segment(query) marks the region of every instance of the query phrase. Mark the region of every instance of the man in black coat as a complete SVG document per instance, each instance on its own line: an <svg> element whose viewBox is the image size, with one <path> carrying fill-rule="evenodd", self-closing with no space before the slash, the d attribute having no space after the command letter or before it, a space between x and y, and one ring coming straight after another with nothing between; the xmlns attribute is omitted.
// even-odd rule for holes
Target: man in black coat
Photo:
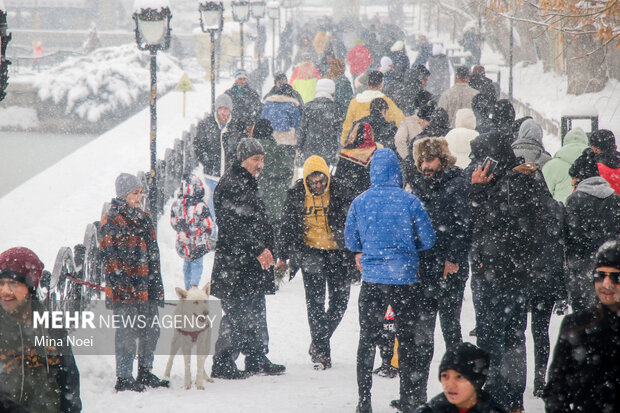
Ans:
<svg viewBox="0 0 620 413"><path fill-rule="evenodd" d="M360 119L359 122L365 122L371 125L373 131L375 143L379 144L386 148L396 150L394 138L398 129L394 122L388 122L385 117L389 107L386 101L382 98L374 98L370 104L370 114L367 116Z"/></svg>
<svg viewBox="0 0 620 413"><path fill-rule="evenodd" d="M237 159L221 178L214 191L214 203L219 232L211 280L211 294L220 299L225 314L222 320L213 359L212 377L230 379L246 378L251 373L279 374L285 371L285 366L272 363L266 356L268 352L268 336L265 301L265 295L275 293L273 269L274 232L259 194L257 179L264 167L264 150L258 141L252 138L243 138L237 147ZM238 370L234 360L239 352L245 354L245 372Z"/></svg>
<svg viewBox="0 0 620 413"><path fill-rule="evenodd" d="M222 176L235 159L237 145L240 139L240 134L232 116L233 106L232 99L226 94L222 94L216 98L215 105L215 112L207 115L204 119L199 122L193 144L195 153L199 161L203 167L204 174L212 178L218 178Z"/></svg>
<svg viewBox="0 0 620 413"><path fill-rule="evenodd" d="M599 175L594 152L588 148L575 161L569 170L569 174L573 180L573 184L576 188L575 192L568 197L566 202L565 225L565 232L566 256L568 268L568 276L567 289L569 293L570 303L573 311L583 311L593 306L597 301L594 291L590 288L591 281L588 274L593 264L598 247L608 240L618 237L620 230L620 195L616 194L608 182Z"/></svg>
<svg viewBox="0 0 620 413"><path fill-rule="evenodd" d="M353 254L345 249L344 236L344 227L349 206L354 198L354 193L345 183L337 178L331 177L326 163L321 157L314 155L305 161L303 171L303 179L299 180L289 189L282 213L282 223L278 243L278 268L284 270L288 258L291 269L291 277L300 268L302 272L311 337L310 355L316 369L326 369L331 367L330 338L341 321L347 307L350 291L350 271L355 271ZM326 285L328 293L328 307L325 309L325 299Z"/></svg>
<svg viewBox="0 0 620 413"><path fill-rule="evenodd" d="M335 85L334 81L330 79L320 79L317 83L316 95L314 99L305 105L300 125L298 147L302 154L304 160L308 158L312 155L317 155L323 158L330 165L335 166L337 161L338 147L342 125L345 119L345 115L339 103L334 101Z"/></svg>
<svg viewBox="0 0 620 413"><path fill-rule="evenodd" d="M247 72L243 69L238 69L234 74L235 82L232 87L225 91L224 93L232 99L232 115L233 119L238 119L244 117L249 117L254 123L259 117L262 110L262 104L260 96L257 92L248 85Z"/></svg>
<svg viewBox="0 0 620 413"><path fill-rule="evenodd" d="M433 354L435 322L438 312L446 348L450 348L462 342L460 319L464 288L469 274L468 256L470 248L471 228L471 216L468 203L469 186L464 177L461 169L455 166L456 158L450 153L447 141L442 138L424 138L414 145L414 156L417 167L424 179L415 181L412 191L422 202L431 219L436 235L436 242L432 248L420 253L420 276L423 303L419 317L418 329L421 340L416 340L416 371L421 378L420 382L426 384ZM426 394L426 385L422 393Z"/></svg>
<svg viewBox="0 0 620 413"><path fill-rule="evenodd" d="M472 285L476 285L480 305L476 309L476 328L479 346L490 354L491 369L485 389L510 412L522 411L526 377L525 348L525 332L527 317L527 291L533 269L533 261L539 258L545 223L550 218L553 200L543 180L536 179L536 165L525 163L514 155L510 145L510 135L494 132L478 136L472 143L477 140L481 151L498 163L491 174L491 161L476 167L472 175L469 197L473 223L471 258L472 262Z"/></svg>
<svg viewBox="0 0 620 413"><path fill-rule="evenodd" d="M603 412L608 413L620 411L620 241L615 240L604 243L598 250L593 267L594 271L591 276L599 302L585 311L571 314L563 319L549 372L549 380L543 396L547 413L588 412Z"/></svg>

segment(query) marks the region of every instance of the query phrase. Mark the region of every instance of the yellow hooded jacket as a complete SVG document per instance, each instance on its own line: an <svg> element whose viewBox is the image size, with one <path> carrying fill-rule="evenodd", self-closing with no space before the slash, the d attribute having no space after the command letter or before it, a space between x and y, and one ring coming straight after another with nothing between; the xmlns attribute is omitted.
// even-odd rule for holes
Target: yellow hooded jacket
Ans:
<svg viewBox="0 0 620 413"><path fill-rule="evenodd" d="M338 246L334 238L328 223L328 217L330 197L329 191L331 179L329 169L324 159L314 154L305 161L303 169L303 181L305 189L304 214L304 225L305 229L304 238L304 243L313 248L328 250L337 250ZM326 189L324 193L320 195L313 195L307 183L307 177L314 172L320 172L326 175L328 181Z"/></svg>

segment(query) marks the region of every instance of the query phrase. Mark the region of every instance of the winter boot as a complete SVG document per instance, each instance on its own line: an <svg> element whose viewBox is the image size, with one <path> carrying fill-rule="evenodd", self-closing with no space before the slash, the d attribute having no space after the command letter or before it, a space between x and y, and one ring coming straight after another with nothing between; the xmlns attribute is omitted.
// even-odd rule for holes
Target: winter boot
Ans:
<svg viewBox="0 0 620 413"><path fill-rule="evenodd" d="M152 388L156 388L163 387L168 388L170 384L169 380L160 379L152 373L147 369L139 368L138 373L138 377L137 375L136 381L141 384Z"/></svg>
<svg viewBox="0 0 620 413"><path fill-rule="evenodd" d="M356 413L372 413L371 397L360 397L358 404L356 408Z"/></svg>
<svg viewBox="0 0 620 413"><path fill-rule="evenodd" d="M381 377L394 378L397 376L398 372L397 368L393 367L390 362L387 361L383 361L381 366L372 372L375 374Z"/></svg>
<svg viewBox="0 0 620 413"><path fill-rule="evenodd" d="M236 365L233 360L223 361L214 360L211 373L211 378L217 378L229 380L236 380L249 378L250 374L244 371L238 369Z"/></svg>
<svg viewBox="0 0 620 413"><path fill-rule="evenodd" d="M390 407L391 407L397 410L400 410L400 399L395 399L390 402Z"/></svg>
<svg viewBox="0 0 620 413"><path fill-rule="evenodd" d="M132 377L125 378L117 377L117 381L114 389L118 392L123 391L132 391L141 392L145 391L145 386L137 381Z"/></svg>
<svg viewBox="0 0 620 413"><path fill-rule="evenodd" d="M285 372L286 368L284 365L276 364L271 362L263 353L259 355L250 355L246 356L245 361L245 371L251 374L278 375Z"/></svg>
<svg viewBox="0 0 620 413"><path fill-rule="evenodd" d="M321 355L316 349L316 347L311 343L309 350L309 355L311 356L311 360L313 364L313 368L316 370L325 370L332 367L331 360L330 356Z"/></svg>

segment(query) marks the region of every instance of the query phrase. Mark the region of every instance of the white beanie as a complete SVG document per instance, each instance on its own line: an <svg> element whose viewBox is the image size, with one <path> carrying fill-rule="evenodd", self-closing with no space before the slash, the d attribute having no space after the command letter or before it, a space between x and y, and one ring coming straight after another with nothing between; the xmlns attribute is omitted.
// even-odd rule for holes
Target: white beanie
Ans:
<svg viewBox="0 0 620 413"><path fill-rule="evenodd" d="M393 66L393 62L391 58L387 56L383 56L380 61L380 64L382 68L388 68L389 66Z"/></svg>
<svg viewBox="0 0 620 413"><path fill-rule="evenodd" d="M335 92L335 84L333 80L325 78L317 81L316 88L316 93L315 98L322 97L329 98L333 100L333 96Z"/></svg>
<svg viewBox="0 0 620 413"><path fill-rule="evenodd" d="M435 56L445 54L443 48L441 44L435 43L432 47L432 56Z"/></svg>

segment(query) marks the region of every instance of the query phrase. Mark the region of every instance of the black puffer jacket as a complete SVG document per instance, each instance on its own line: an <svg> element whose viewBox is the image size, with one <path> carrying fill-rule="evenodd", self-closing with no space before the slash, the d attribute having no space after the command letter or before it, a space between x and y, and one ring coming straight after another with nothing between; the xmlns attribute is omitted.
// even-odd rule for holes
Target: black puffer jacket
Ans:
<svg viewBox="0 0 620 413"><path fill-rule="evenodd" d="M373 113L359 120L359 122L364 122L368 123L372 126L375 142L382 145L386 148L396 151L394 138L398 129L394 122L387 122L384 117L377 113Z"/></svg>
<svg viewBox="0 0 620 413"><path fill-rule="evenodd" d="M543 395L547 413L589 412L610 413L620 412L620 315L611 311L605 306L599 304L599 306L583 312L570 314L563 319L549 371L548 382Z"/></svg>
<svg viewBox="0 0 620 413"><path fill-rule="evenodd" d="M326 97L319 97L306 104L304 109L299 132L299 139L298 146L302 153L305 159L312 155L316 155L320 156L326 160L328 164L335 164L338 152L338 145L342 126L345 116L341 108L340 104Z"/></svg>
<svg viewBox="0 0 620 413"><path fill-rule="evenodd" d="M444 393L441 393L422 406L417 409L414 413L459 413L459 409L448 401ZM494 402L486 392L482 391L478 391L478 402L474 407L467 411L469 413L508 413L504 409Z"/></svg>
<svg viewBox="0 0 620 413"><path fill-rule="evenodd" d="M214 192L214 204L217 224L219 229L217 246L212 274L211 294L221 299L243 297L264 294L273 294L275 290L273 267L263 271L257 258L266 248L274 253L274 232L263 202L259 196L257 180L243 167L239 161L235 161L218 182Z"/></svg>
<svg viewBox="0 0 620 413"><path fill-rule="evenodd" d="M33 412L54 412L71 413L80 412L82 408L80 396L80 382L78 369L70 345L66 345L67 332L63 329L43 329L35 330L30 326L26 326L18 322L0 307L0 394L8 397ZM61 347L48 347L37 345L34 338L44 336L60 341L65 345ZM36 298L32 303L34 311L46 311Z"/></svg>
<svg viewBox="0 0 620 413"><path fill-rule="evenodd" d="M570 195L566 202L565 224L567 257L571 259L593 259L599 247L607 240L617 238L620 231L620 197L602 177L592 177L582 181L578 184L576 192Z"/></svg>
<svg viewBox="0 0 620 413"><path fill-rule="evenodd" d="M291 252L299 251L303 248L304 240L304 203L306 191L303 179L299 179L288 191L287 196L282 213L282 225L280 231L278 243L278 258L283 259L288 259ZM355 196L353 190L344 182L338 178L331 176L329 184L329 207L327 221L334 238L340 249L345 249L344 234L345 223L349 207Z"/></svg>
<svg viewBox="0 0 620 413"><path fill-rule="evenodd" d="M468 203L468 195L469 187L460 168L454 166L446 170L438 173L431 178L425 178L415 181L412 191L422 202L431 219L436 235L436 242L432 248L421 253L422 262L432 261L435 256L442 262L448 260L461 265L467 263L471 240L471 215Z"/></svg>

